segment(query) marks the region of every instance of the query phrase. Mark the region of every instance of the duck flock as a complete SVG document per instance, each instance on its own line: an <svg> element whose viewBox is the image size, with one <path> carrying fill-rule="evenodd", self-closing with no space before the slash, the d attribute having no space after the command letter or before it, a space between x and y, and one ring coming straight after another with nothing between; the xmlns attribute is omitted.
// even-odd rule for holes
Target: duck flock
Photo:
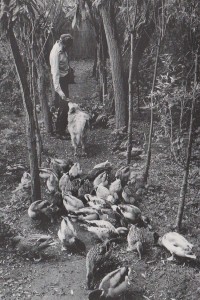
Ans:
<svg viewBox="0 0 200 300"><path fill-rule="evenodd" d="M153 231L148 217L142 214L141 210L135 205L135 199L132 194L131 189L131 175L132 169L128 166L122 167L112 176L112 166L110 162L106 161L94 166L88 174L84 174L78 162L74 163L70 160L52 158L48 160L49 168L40 168L40 177L45 181L46 187L49 193L53 194L53 201L42 200L38 200L32 203L28 209L28 215L32 220L41 221L48 220L48 222L61 222L57 235L59 239L54 239L51 235L38 234L34 234L27 236L20 236L12 233L12 231L6 223L0 222L0 237L10 236L10 240L12 244L19 253L34 258L34 260L41 260L43 252L46 248L58 244L58 240L62 251L67 251L70 253L86 253L86 284L88 289L92 290L89 295L89 299L121 299L122 295L125 295L129 285L129 277L131 270L128 266L116 267L112 254L114 247L119 243L127 243L126 251L137 251L138 255L138 259L142 259L146 247L150 245L160 245L166 248L172 254L167 260L173 260L175 256L184 257L195 260L196 256L192 251L193 245L177 232L168 232L161 237L157 233ZM77 228L83 231L90 232L98 242L87 251L84 242L79 235ZM30 186L30 174L26 172L22 176L20 185L15 191L25 187ZM109 270L106 274L102 271L107 268ZM95 277L99 278L98 284L96 284Z"/></svg>

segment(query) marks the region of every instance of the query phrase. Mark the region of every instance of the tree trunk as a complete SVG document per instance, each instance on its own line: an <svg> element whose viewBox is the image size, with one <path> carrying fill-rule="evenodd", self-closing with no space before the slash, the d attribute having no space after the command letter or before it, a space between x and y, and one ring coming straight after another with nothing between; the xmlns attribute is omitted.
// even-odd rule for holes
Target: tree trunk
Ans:
<svg viewBox="0 0 200 300"><path fill-rule="evenodd" d="M32 38L30 46L31 68L30 66L30 84L31 88L30 89L31 93L31 97L33 101L33 113L35 121L36 136L37 154L38 160L38 164L41 168L42 153L43 149L42 140L39 127L37 114L36 109L36 104L35 85L35 79L36 75L34 63L34 53L33 49L34 47L34 43L33 30L32 32ZM31 27L34 28L34 25Z"/></svg>
<svg viewBox="0 0 200 300"><path fill-rule="evenodd" d="M49 75L50 88L51 92L50 101L51 106L54 106L55 104L55 89L54 88L52 76L51 77L50 71L48 71Z"/></svg>
<svg viewBox="0 0 200 300"><path fill-rule="evenodd" d="M178 230L179 232L181 228L181 227L184 209L185 204L185 200L187 191L188 177L189 173L191 156L193 139L192 137L193 129L193 123L194 114L196 99L197 79L197 73L198 59L198 55L196 52L195 59L195 70L194 79L193 98L192 103L190 120L189 137L187 151L187 156L186 163L184 171L183 179L181 188L180 193L179 204L176 222L176 226Z"/></svg>
<svg viewBox="0 0 200 300"><path fill-rule="evenodd" d="M95 54L94 61L92 73L92 77L94 77L97 81L97 47L96 45Z"/></svg>
<svg viewBox="0 0 200 300"><path fill-rule="evenodd" d="M141 115L140 106L140 91L139 76L139 71L137 68L136 74L136 78L137 92L137 111L139 115Z"/></svg>
<svg viewBox="0 0 200 300"><path fill-rule="evenodd" d="M107 47L106 42L105 31L104 33L103 22L100 27L100 67L101 71L102 85L102 93L103 103L104 101L105 95L107 95L107 74L106 57L106 49Z"/></svg>
<svg viewBox="0 0 200 300"><path fill-rule="evenodd" d="M113 3L107 2L101 6L100 11L102 18L107 41L110 59L112 76L114 92L115 102L115 108L116 128L118 129L126 125L126 95L124 86L123 71L123 66L122 59L119 46L118 44L118 40L115 20Z"/></svg>
<svg viewBox="0 0 200 300"><path fill-rule="evenodd" d="M23 100L25 111L27 111L29 123L28 130L28 143L29 161L30 165L31 185L31 203L41 198L41 191L39 174L38 163L37 151L36 144L36 132L35 121L33 113L33 106L30 95L30 91L28 87L28 84L26 76L26 72L24 66L17 43L14 33L11 28L8 32L7 37L9 41L11 48L12 53L19 81Z"/></svg>
<svg viewBox="0 0 200 300"><path fill-rule="evenodd" d="M134 37L132 32L131 34L131 45L130 58L129 77L128 81L129 87L129 111L128 130L128 136L127 155L127 165L130 164L131 160L132 141L132 132L133 114L133 66L134 48Z"/></svg>
<svg viewBox="0 0 200 300"><path fill-rule="evenodd" d="M105 97L104 97L107 93L107 75L106 62L104 50L104 44L103 46L102 41L100 38L100 43L98 45L98 74L100 89L100 101L103 102Z"/></svg>

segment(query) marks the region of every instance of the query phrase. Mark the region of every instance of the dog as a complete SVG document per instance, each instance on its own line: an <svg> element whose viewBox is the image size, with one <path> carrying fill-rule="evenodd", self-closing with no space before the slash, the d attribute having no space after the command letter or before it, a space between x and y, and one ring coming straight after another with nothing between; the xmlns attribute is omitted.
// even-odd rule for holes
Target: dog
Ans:
<svg viewBox="0 0 200 300"><path fill-rule="evenodd" d="M86 138L87 129L90 127L90 116L87 112L82 111L78 104L70 102L67 104L69 105L68 120L68 128L71 138L72 145L74 149L74 156L77 156L77 149L79 145L81 145L82 151L82 156L86 156L85 148Z"/></svg>

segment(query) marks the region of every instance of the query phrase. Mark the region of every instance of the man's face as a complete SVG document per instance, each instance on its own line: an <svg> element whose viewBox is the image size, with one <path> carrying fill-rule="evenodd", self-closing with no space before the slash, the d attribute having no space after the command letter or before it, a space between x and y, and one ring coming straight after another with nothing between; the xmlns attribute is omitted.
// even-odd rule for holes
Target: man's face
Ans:
<svg viewBox="0 0 200 300"><path fill-rule="evenodd" d="M66 50L70 48L70 46L71 48L73 44L73 40L70 39L62 42L63 46L63 50Z"/></svg>

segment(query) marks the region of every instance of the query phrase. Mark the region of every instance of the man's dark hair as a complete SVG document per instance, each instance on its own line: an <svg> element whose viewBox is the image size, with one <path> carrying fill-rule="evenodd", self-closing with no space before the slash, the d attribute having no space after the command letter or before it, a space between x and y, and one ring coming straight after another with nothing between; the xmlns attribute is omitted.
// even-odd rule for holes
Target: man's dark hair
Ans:
<svg viewBox="0 0 200 300"><path fill-rule="evenodd" d="M71 34L62 34L60 37L60 41L63 42L72 42L73 40L73 38Z"/></svg>

